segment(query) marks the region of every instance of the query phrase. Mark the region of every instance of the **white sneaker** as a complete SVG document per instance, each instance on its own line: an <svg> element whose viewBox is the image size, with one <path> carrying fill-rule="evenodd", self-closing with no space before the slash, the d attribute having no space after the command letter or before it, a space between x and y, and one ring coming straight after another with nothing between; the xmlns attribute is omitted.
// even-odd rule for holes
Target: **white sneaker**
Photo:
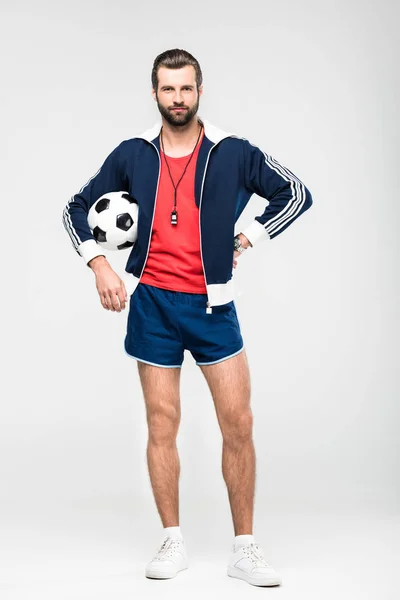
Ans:
<svg viewBox="0 0 400 600"><path fill-rule="evenodd" d="M254 542L241 547L235 552L235 545L233 545L231 554L229 560L227 571L228 576L242 579L253 585L264 586L273 586L281 584L281 578L278 573L274 570L272 566L267 563L262 550L259 545Z"/></svg>
<svg viewBox="0 0 400 600"><path fill-rule="evenodd" d="M146 577L152 578L163 579L175 577L179 571L187 569L189 565L186 549L183 540L169 536L165 536L164 540L156 555L146 567L145 572Z"/></svg>

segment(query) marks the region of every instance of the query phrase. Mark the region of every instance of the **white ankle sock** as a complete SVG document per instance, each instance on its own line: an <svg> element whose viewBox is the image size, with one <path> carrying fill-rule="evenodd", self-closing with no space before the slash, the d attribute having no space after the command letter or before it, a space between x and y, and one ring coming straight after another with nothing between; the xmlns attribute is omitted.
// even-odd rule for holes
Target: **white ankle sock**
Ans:
<svg viewBox="0 0 400 600"><path fill-rule="evenodd" d="M169 535L172 537L176 538L183 539L183 536L179 526L172 526L168 527L164 527L163 532L165 535Z"/></svg>
<svg viewBox="0 0 400 600"><path fill-rule="evenodd" d="M235 536L234 542L235 550L238 550L239 548L252 542L254 542L254 538L253 534L243 534Z"/></svg>

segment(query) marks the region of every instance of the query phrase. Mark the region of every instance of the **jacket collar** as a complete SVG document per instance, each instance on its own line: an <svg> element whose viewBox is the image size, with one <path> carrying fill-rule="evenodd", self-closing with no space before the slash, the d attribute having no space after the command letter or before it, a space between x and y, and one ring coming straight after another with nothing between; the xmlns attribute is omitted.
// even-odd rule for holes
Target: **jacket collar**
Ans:
<svg viewBox="0 0 400 600"><path fill-rule="evenodd" d="M203 123L205 136L212 142L215 144L224 139L228 137L237 137L236 134L222 130L214 125L206 119L204 119L198 114L199 120ZM137 138L141 138L146 140L152 142L159 136L162 124L162 120L160 118L152 127L147 129L143 132L133 137Z"/></svg>

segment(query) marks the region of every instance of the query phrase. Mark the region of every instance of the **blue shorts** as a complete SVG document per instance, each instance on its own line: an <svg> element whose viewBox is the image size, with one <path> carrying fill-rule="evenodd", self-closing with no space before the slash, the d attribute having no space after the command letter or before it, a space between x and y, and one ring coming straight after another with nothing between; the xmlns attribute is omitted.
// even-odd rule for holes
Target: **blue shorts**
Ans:
<svg viewBox="0 0 400 600"><path fill-rule="evenodd" d="M163 367L181 367L184 359L184 349L189 350L198 365L206 365L220 362L241 352L244 346L236 311L234 300L226 304L212 307L212 313L206 313L207 294L192 293L168 290L139 282L130 298L129 312L127 322L127 330L124 344L126 353L137 360Z"/></svg>

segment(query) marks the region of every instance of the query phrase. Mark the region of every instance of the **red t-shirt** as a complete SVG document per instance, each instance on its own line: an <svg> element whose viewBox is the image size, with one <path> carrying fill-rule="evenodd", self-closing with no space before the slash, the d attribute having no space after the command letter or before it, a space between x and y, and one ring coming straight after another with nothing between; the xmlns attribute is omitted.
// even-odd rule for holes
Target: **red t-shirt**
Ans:
<svg viewBox="0 0 400 600"><path fill-rule="evenodd" d="M204 135L204 130L183 177L178 185L176 199L177 225L171 225L171 213L174 207L174 189L166 162L164 153L160 149L161 165L160 179L157 195L149 253L141 282L169 290L196 293L207 293L201 259L200 246L199 211L195 201L194 189L196 165L200 145ZM173 181L176 186L190 158L190 154L183 157L175 158L166 156Z"/></svg>

